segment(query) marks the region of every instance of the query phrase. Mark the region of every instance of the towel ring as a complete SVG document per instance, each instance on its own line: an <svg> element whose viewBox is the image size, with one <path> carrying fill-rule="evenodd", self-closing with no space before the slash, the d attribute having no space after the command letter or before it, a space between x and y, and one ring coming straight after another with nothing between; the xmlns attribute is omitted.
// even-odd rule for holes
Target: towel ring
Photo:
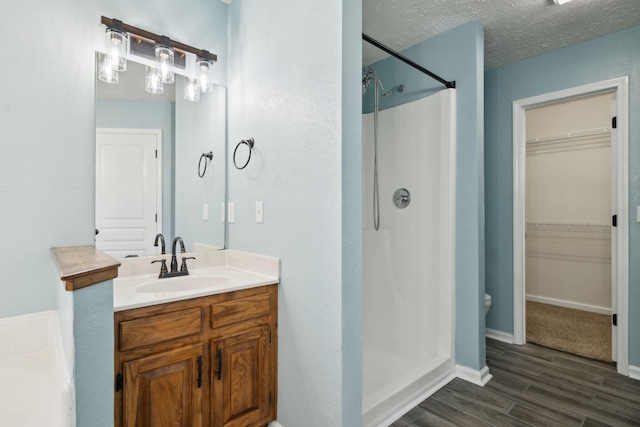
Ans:
<svg viewBox="0 0 640 427"><path fill-rule="evenodd" d="M203 153L200 158L198 166L198 174L200 178L204 177L207 167L207 161L205 160L204 169L200 174L203 159L210 159L208 160L211 161L213 157L213 154L211 150L209 153Z"/></svg>
<svg viewBox="0 0 640 427"><path fill-rule="evenodd" d="M245 168L248 165L251 158L252 150L254 146L255 143L253 138L249 138L246 140L241 140L236 146L233 155L233 159L234 165L236 169L241 170ZM247 145L249 148L249 155L246 161L243 166L238 166L238 164L236 158L238 148L242 145Z"/></svg>

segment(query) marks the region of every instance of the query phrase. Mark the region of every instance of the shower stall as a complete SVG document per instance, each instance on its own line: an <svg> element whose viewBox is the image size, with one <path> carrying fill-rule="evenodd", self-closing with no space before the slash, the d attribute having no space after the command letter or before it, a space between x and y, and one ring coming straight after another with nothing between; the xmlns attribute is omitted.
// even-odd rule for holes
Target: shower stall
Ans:
<svg viewBox="0 0 640 427"><path fill-rule="evenodd" d="M387 426L454 377L454 253L455 211L455 89L445 89L427 97L380 111L363 115L363 333L363 426ZM372 69L363 77L363 90L375 90L374 101L381 95L394 93L383 89Z"/></svg>

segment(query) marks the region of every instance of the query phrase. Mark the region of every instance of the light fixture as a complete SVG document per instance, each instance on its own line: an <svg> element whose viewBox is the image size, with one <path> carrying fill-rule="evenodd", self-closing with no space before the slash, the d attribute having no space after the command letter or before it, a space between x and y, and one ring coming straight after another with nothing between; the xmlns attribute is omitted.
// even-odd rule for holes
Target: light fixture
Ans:
<svg viewBox="0 0 640 427"><path fill-rule="evenodd" d="M159 70L162 77L162 82L169 84L174 83L174 49L170 45L170 40L167 36L162 36L161 41L155 48L155 54L157 65L156 65Z"/></svg>
<svg viewBox="0 0 640 427"><path fill-rule="evenodd" d="M114 68L114 63L110 60L106 54L100 52L98 62L98 78L106 83L115 84L119 82L119 74Z"/></svg>
<svg viewBox="0 0 640 427"><path fill-rule="evenodd" d="M109 60L113 62L112 66L114 70L119 72L126 71L127 60L126 57L128 49L128 44L129 36L123 29L123 25L121 21L114 19L112 27L107 27L105 33L105 46L106 60Z"/></svg>
<svg viewBox="0 0 640 427"><path fill-rule="evenodd" d="M197 79L193 78L187 78L187 82L185 83L184 90L184 99L188 101L199 101L200 97L200 92L198 83Z"/></svg>
<svg viewBox="0 0 640 427"><path fill-rule="evenodd" d="M201 56L198 56L196 61L197 79L199 90L204 93L211 93L213 90L213 84L210 71L215 62L208 51L203 50Z"/></svg>
<svg viewBox="0 0 640 427"><path fill-rule="evenodd" d="M121 21L114 19L109 27L107 27L105 33L105 53L101 55L99 63L99 71L98 75L99 79L107 83L113 84L118 83L119 79L118 72L126 70L126 59L128 44L128 35L123 29L123 25Z"/></svg>
<svg viewBox="0 0 640 427"><path fill-rule="evenodd" d="M553 0L555 4L560 5L564 4L572 0Z"/></svg>
<svg viewBox="0 0 640 427"><path fill-rule="evenodd" d="M155 67L147 65L145 71L145 90L150 93L155 94L159 94L163 93L163 84L162 75L159 69Z"/></svg>
<svg viewBox="0 0 640 427"><path fill-rule="evenodd" d="M98 78L102 81L109 83L119 83L119 73L127 70L127 59L140 58L139 62L146 64L145 75L145 90L150 93L157 94L163 93L163 84L170 84L175 82L175 72L185 76L184 99L191 101L198 101L202 92L210 92L214 89L210 69L217 60L217 56L204 50L193 47L127 24L119 20L107 18L103 16L100 21L106 27L105 36L105 51L98 54Z"/></svg>

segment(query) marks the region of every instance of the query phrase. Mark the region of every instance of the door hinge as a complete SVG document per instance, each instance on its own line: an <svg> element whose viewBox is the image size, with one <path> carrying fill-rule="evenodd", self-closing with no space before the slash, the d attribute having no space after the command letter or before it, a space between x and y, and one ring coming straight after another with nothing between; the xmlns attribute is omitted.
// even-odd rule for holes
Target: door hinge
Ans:
<svg viewBox="0 0 640 427"><path fill-rule="evenodd" d="M156 212L155 217L155 221L157 224L158 220L158 215Z"/></svg>
<svg viewBox="0 0 640 427"><path fill-rule="evenodd" d="M155 158L158 158L158 151L156 148L155 153Z"/></svg>
<svg viewBox="0 0 640 427"><path fill-rule="evenodd" d="M123 377L121 373L117 373L115 377L115 392L119 392L120 391L123 389Z"/></svg>
<svg viewBox="0 0 640 427"><path fill-rule="evenodd" d="M615 326L617 326L617 314L613 314L612 317L612 324Z"/></svg>
<svg viewBox="0 0 640 427"><path fill-rule="evenodd" d="M617 215L613 215L612 218L612 225L613 227L617 227Z"/></svg>
<svg viewBox="0 0 640 427"><path fill-rule="evenodd" d="M617 117L613 117L612 120L612 128L615 129L617 128Z"/></svg>

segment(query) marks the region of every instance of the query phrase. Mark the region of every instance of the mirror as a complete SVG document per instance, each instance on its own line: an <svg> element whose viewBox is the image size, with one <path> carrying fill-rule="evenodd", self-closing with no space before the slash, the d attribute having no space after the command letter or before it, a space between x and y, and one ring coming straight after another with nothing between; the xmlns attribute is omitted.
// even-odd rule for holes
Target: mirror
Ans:
<svg viewBox="0 0 640 427"><path fill-rule="evenodd" d="M171 253L171 243L176 235L183 239L187 251L217 250L225 247L225 223L221 217L222 207L226 199L226 88L214 85L212 93L201 93L197 103L183 99L185 77L177 74L175 84L165 84L162 94L150 94L145 91L145 66L129 59L126 72L120 72L118 84L110 84L96 79L96 247L116 258L160 254L160 246L153 247L155 235L161 232L166 240L166 253ZM211 160L205 155L212 152Z"/></svg>

